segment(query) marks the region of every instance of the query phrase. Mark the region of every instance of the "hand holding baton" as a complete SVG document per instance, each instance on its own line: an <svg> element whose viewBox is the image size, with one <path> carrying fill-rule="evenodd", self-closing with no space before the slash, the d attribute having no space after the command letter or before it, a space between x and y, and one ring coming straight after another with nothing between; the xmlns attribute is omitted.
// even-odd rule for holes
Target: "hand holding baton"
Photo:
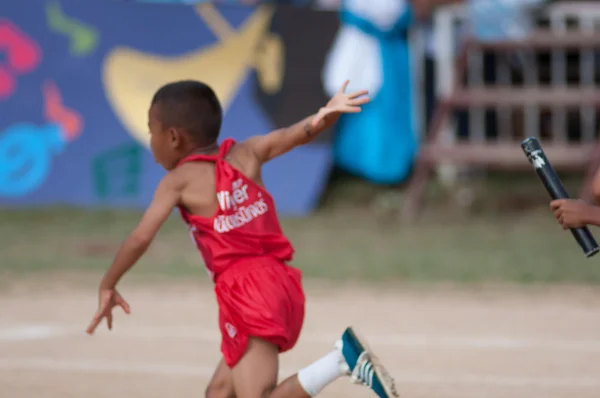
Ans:
<svg viewBox="0 0 600 398"><path fill-rule="evenodd" d="M569 196L565 189L556 172L548 160L538 140L534 137L530 137L521 142L521 146L530 163L532 164L537 174L550 196L553 200L560 199L569 199ZM582 249L586 257L591 257L600 251L598 245L590 231L586 226L582 228L575 228L570 230L575 239Z"/></svg>

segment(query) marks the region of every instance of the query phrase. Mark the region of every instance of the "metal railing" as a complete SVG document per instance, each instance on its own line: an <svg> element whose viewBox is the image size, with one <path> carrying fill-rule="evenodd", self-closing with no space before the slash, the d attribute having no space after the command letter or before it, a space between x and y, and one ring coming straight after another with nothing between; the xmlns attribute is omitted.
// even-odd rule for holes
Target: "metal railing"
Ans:
<svg viewBox="0 0 600 398"><path fill-rule="evenodd" d="M599 114L593 107L583 107L577 110L578 118L564 108L544 109L534 105L519 111L523 120L519 127L515 121L515 110L507 107L498 107L493 110L495 117L492 122L485 115L485 110L474 106L466 111L468 120L467 134L469 139L478 142L486 141L489 130L498 131L497 141L505 141L510 132L523 128L528 135L543 135L548 132L554 141L563 141L573 139L588 141L595 139L598 128ZM581 50L575 57L563 50L555 50L541 64L538 54L524 52L520 58L521 85L551 84L558 87L568 85L590 86L599 83L600 56L592 50ZM435 94L438 99L448 97L454 89L456 60L460 49L460 43L467 37L467 7L462 5L442 7L433 17L432 48L435 61ZM549 4L538 18L538 24L559 32L577 30L591 34L600 34L600 2L583 1ZM415 68L418 85L415 89L414 102L416 106L417 130L423 139L427 131L424 91L426 82L422 73L427 43L423 29L418 29L412 34L411 42ZM469 55L467 77L467 85L472 86L484 85L484 57L482 53ZM511 66L506 58L499 57L494 60L495 84L513 84ZM442 139L450 145L458 139L457 121L453 118L443 125ZM457 175L457 169L450 163L446 162L437 167L438 175L443 183L452 183ZM568 122L579 130L574 134L567 126Z"/></svg>
<svg viewBox="0 0 600 398"><path fill-rule="evenodd" d="M436 86L435 91L438 98L449 96L453 89L456 57L459 49L457 44L465 38L466 6L455 6L445 7L437 11L433 19L433 49L436 61L435 74ZM547 26L556 31L577 30L588 33L600 32L600 3L585 1L550 4L539 18L538 23ZM588 87L598 83L597 70L600 66L598 54L591 50L583 50L571 58L573 62L567 62L568 54L563 50L556 50L551 53L549 61L549 81L543 82L556 86L563 86L575 82L569 72L571 65L576 65L578 78L575 84ZM541 76L541 66L537 54L525 54L521 57L522 85L539 85L545 76ZM580 134L576 135L583 140L593 140L596 136L599 116L592 107L580 108ZM469 140L482 141L486 139L485 132L489 130L484 115L484 109L473 108L468 111L469 127ZM549 117L551 121L550 131L554 140L560 141L567 140L567 110L560 108L551 110ZM483 54L476 53L469 56L467 77L469 86L479 86L485 84L483 76ZM532 107L525 110L525 129L529 135L540 135L544 133L541 121L543 111L537 107ZM510 85L514 84L509 63L506 58L498 57L495 61L495 83ZM512 122L514 110L505 108L496 109L495 129L500 132L511 131L514 127ZM414 41L413 53L419 65L424 56L423 32L413 35L419 39ZM454 141L457 136L456 123L450 123L445 128L445 140ZM419 131L423 134L425 130L424 112L419 112ZM424 99L417 97L418 104L422 104ZM504 139L503 135L499 135L497 139ZM425 83L421 77L420 82Z"/></svg>

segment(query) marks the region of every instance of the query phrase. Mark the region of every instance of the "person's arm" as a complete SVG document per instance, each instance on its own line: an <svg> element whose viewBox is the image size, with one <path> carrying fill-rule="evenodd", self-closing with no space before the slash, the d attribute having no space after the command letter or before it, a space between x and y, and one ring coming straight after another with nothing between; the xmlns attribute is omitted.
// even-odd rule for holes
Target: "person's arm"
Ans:
<svg viewBox="0 0 600 398"><path fill-rule="evenodd" d="M347 80L336 95L330 100L326 106L322 108L316 113L289 127L275 130L265 135L255 136L247 140L244 144L249 146L259 159L264 163L288 152L298 146L306 144L312 141L321 133L335 124L342 113L356 113L361 111L361 106L369 102L368 92L364 90L345 95L345 89L348 84Z"/></svg>
<svg viewBox="0 0 600 398"><path fill-rule="evenodd" d="M594 177L592 183L592 191L596 204L600 204L600 168L599 168Z"/></svg>
<svg viewBox="0 0 600 398"><path fill-rule="evenodd" d="M100 289L114 289L121 278L139 259L149 247L157 232L170 215L173 209L179 201L181 190L181 185L174 173L170 173L160 182L157 188L152 201L138 225L134 230L126 239L120 248L115 257L112 264L106 273L100 285Z"/></svg>
<svg viewBox="0 0 600 398"><path fill-rule="evenodd" d="M584 215L584 220L586 225L600 226L600 207L596 206L589 206L588 210Z"/></svg>

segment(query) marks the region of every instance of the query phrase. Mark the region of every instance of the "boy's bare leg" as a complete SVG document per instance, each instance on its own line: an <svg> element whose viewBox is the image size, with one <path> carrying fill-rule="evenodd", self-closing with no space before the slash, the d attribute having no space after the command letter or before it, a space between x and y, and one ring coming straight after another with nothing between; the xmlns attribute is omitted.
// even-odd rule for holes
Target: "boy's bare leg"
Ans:
<svg viewBox="0 0 600 398"><path fill-rule="evenodd" d="M235 395L231 370L222 359L217 366L217 367L205 392L205 398L235 398Z"/></svg>
<svg viewBox="0 0 600 398"><path fill-rule="evenodd" d="M318 395L323 389L341 376L351 376L352 382L367 386L381 398L398 398L394 381L375 355L368 347L365 340L359 336L353 328L349 327L343 333L341 339L336 342L334 350L324 356L285 380L277 386L278 372L278 347L264 340L257 338L250 338L246 353L231 372L235 396L239 398L309 398Z"/></svg>
<svg viewBox="0 0 600 398"><path fill-rule="evenodd" d="M247 350L243 357L232 370L232 376L235 394L237 398L264 398L271 397L275 391L277 386L279 362L278 359L279 352L276 346L262 339L250 337ZM306 395L300 395L301 398L306 398ZM294 397L298 395L289 395L289 397Z"/></svg>
<svg viewBox="0 0 600 398"><path fill-rule="evenodd" d="M309 398L318 394L324 387L343 375L348 375L348 371L340 365L341 357L339 351L334 351L319 360L301 371L300 376L296 374L284 380L281 384L277 385L279 363L278 358L279 352L276 346L264 340L257 338L250 338L248 348L244 356L232 371L234 390L237 398Z"/></svg>

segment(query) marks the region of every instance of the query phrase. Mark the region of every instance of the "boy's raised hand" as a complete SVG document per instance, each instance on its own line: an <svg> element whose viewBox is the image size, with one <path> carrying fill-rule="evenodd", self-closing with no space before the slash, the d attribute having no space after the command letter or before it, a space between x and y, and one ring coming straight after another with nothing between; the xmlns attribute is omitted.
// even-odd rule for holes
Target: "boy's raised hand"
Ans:
<svg viewBox="0 0 600 398"><path fill-rule="evenodd" d="M120 306L126 314L130 314L130 309L129 305L115 289L101 289L99 293L99 303L97 312L89 325L86 331L90 336L105 317L107 321L108 330L112 330L112 323L113 319L112 310L115 306Z"/></svg>
<svg viewBox="0 0 600 398"><path fill-rule="evenodd" d="M311 122L313 128L321 127L325 126L328 127L337 121L337 120L342 113L356 113L361 112L361 106L369 102L368 91L364 90L357 91L346 95L345 91L349 83L347 79L339 90L331 99L326 106L320 109Z"/></svg>

